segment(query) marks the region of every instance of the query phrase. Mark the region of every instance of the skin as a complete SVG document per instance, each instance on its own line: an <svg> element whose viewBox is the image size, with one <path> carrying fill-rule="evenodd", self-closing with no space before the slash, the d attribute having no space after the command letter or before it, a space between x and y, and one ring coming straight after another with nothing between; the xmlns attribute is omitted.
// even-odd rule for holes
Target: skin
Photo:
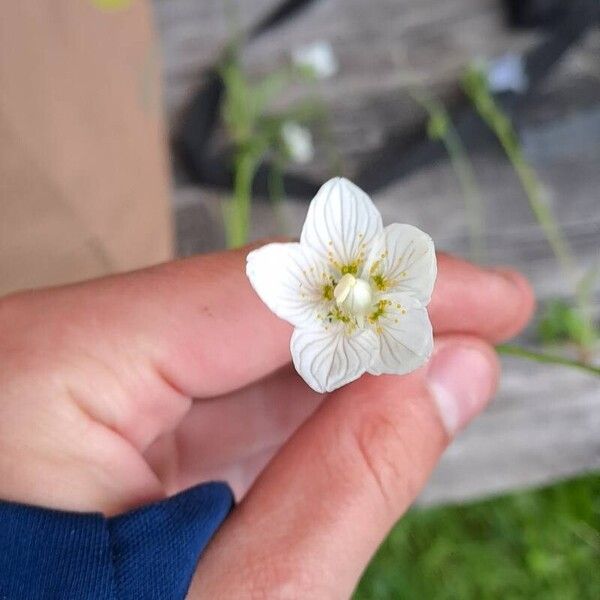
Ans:
<svg viewBox="0 0 600 600"><path fill-rule="evenodd" d="M426 368L407 376L365 377L327 396L310 391L289 365L290 326L272 315L253 292L243 272L248 248L178 261L135 272L58 288L17 293L0 301L0 498L75 511L102 511L108 516L169 495L208 479L228 480L240 502L201 558L190 592L191 598L341 598L349 596L361 573L388 530L416 497L454 432L444 426L428 385ZM487 271L450 256L438 255L439 275L429 309L436 337L436 353L471 348L488 364L481 379L486 402L496 386L499 368L490 344L509 338L522 329L533 311L534 299L525 278L511 271ZM465 416L465 422L483 407L484 401Z"/></svg>

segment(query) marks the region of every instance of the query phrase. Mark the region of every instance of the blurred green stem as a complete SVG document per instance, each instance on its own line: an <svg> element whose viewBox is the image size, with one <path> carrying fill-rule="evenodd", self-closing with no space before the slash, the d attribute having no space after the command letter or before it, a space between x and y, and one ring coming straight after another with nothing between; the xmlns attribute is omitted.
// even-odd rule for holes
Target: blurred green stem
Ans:
<svg viewBox="0 0 600 600"><path fill-rule="evenodd" d="M542 229L559 263L569 278L575 283L575 261L572 252L565 239L549 206L544 199L543 187L535 172L525 159L516 133L510 120L497 104L487 86L486 74L475 68L471 68L467 72L463 81L463 88L484 121L495 134L518 177L525 193L531 209L535 217Z"/></svg>
<svg viewBox="0 0 600 600"><path fill-rule="evenodd" d="M283 174L283 166L280 158L277 154L273 159L272 165L268 175L268 189L278 233L281 235L287 235L287 225L282 210L282 202L285 196L285 192Z"/></svg>
<svg viewBox="0 0 600 600"><path fill-rule="evenodd" d="M596 328L593 317L593 312L592 307L594 286L600 272L600 264L597 263L592 265L579 282L576 287L576 304L579 310L580 315L585 325L582 353L583 357L589 359L590 349L595 341L597 334Z"/></svg>
<svg viewBox="0 0 600 600"><path fill-rule="evenodd" d="M255 153L248 150L239 150L234 161L234 187L232 199L225 205L224 216L227 244L230 249L242 246L247 242L249 225L251 199L252 195L252 184L257 164Z"/></svg>
<svg viewBox="0 0 600 600"><path fill-rule="evenodd" d="M443 105L423 90L412 90L411 94L414 100L427 112L429 119L427 128L430 138L442 141L462 190L469 232L470 254L472 259L476 262L483 262L485 251L483 240L483 204L481 191L476 178L473 166L469 158L461 139L453 125L450 116Z"/></svg>
<svg viewBox="0 0 600 600"><path fill-rule="evenodd" d="M511 125L505 126L501 120L494 130L520 180L529 202L532 211L543 230L552 249L566 275L574 279L575 261L571 251L566 242L549 206L544 199L543 188L535 173L524 157L521 147L515 142L516 135Z"/></svg>
<svg viewBox="0 0 600 600"><path fill-rule="evenodd" d="M503 344L496 347L496 351L500 354L515 356L543 363L561 365L579 369L593 375L600 376L600 367L596 366L576 360L566 358L561 356L548 354L530 350L520 346Z"/></svg>
<svg viewBox="0 0 600 600"><path fill-rule="evenodd" d="M463 88L483 120L494 133L516 173L523 188L531 210L543 232L563 272L570 282L574 292L577 309L586 324L586 338L580 342L582 356L588 356L592 344L596 336L596 329L592 319L591 302L591 292L587 291L592 286L593 274L591 271L589 283L586 275L581 283L577 281L576 259L551 209L544 196L544 188L534 170L527 161L524 155L516 132L509 118L498 105L488 87L486 74L475 66L467 70L463 79Z"/></svg>
<svg viewBox="0 0 600 600"><path fill-rule="evenodd" d="M450 124L447 133L442 139L444 145L450 158L454 170L462 187L470 234L470 244L471 256L475 262L483 262L485 252L483 238L483 216L482 197L474 174L474 170L463 144L454 127Z"/></svg>

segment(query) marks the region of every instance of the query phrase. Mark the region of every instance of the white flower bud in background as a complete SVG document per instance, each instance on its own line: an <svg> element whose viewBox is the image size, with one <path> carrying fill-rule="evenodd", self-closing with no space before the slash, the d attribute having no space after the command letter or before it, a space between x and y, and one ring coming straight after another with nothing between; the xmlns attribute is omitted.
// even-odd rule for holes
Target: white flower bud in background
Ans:
<svg viewBox="0 0 600 600"><path fill-rule="evenodd" d="M510 91L517 93L522 93L527 90L529 83L522 57L515 54L508 54L491 61L487 66L487 77L490 90L495 93Z"/></svg>
<svg viewBox="0 0 600 600"><path fill-rule="evenodd" d="M281 128L281 136L292 161L298 164L305 164L310 162L314 157L314 148L312 135L309 129L293 121L286 121Z"/></svg>
<svg viewBox="0 0 600 600"><path fill-rule="evenodd" d="M299 47L292 51L292 61L296 66L310 69L318 79L325 79L334 76L338 71L339 65L330 43L325 41L319 41L311 44Z"/></svg>

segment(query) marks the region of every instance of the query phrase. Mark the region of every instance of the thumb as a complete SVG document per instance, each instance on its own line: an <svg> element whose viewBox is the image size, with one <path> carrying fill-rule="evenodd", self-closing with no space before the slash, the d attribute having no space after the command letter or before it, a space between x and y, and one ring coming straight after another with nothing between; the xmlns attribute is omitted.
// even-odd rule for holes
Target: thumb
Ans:
<svg viewBox="0 0 600 600"><path fill-rule="evenodd" d="M493 349L479 339L452 336L438 341L434 355L427 367L409 376L366 377L332 394L312 417L299 429L265 470L249 493L214 539L200 562L190 593L190 598L342 598L350 596L364 568L389 530L417 496L452 436L485 406L495 389L498 376L498 363Z"/></svg>

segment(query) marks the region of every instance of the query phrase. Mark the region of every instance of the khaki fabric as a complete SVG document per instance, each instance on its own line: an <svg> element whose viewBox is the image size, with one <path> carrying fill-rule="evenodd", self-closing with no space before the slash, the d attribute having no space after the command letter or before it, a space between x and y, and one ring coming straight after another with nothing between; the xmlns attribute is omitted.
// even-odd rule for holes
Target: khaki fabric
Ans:
<svg viewBox="0 0 600 600"><path fill-rule="evenodd" d="M19 289L68 282L134 268L169 259L172 254L172 231L169 200L169 184L160 101L158 52L151 25L151 16L147 3L134 1L124 10L105 12L89 1L52 0L48 2L22 0L4 3L0 20L0 294Z"/></svg>

